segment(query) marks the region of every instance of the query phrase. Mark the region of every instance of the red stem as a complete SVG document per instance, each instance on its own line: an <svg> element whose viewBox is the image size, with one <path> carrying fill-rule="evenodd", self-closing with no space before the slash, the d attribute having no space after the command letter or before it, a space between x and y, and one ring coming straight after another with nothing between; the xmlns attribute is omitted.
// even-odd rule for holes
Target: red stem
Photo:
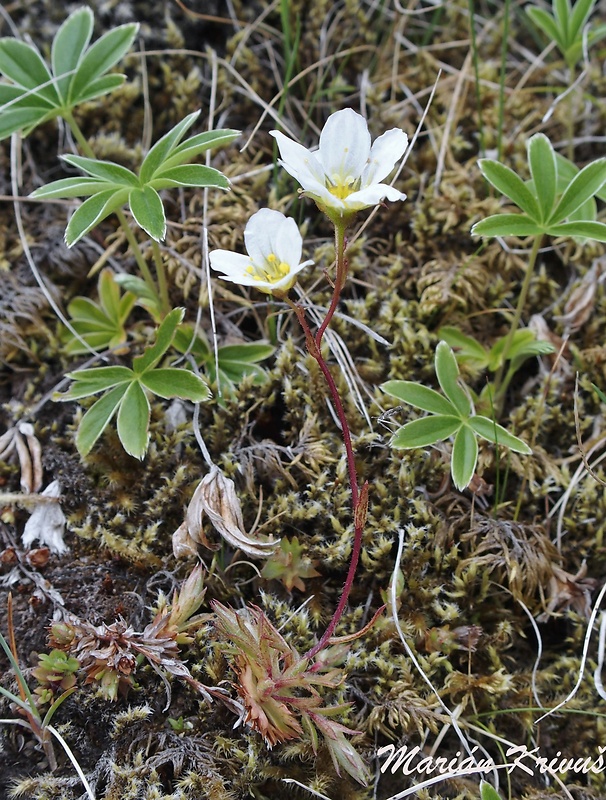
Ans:
<svg viewBox="0 0 606 800"><path fill-rule="evenodd" d="M363 529L365 524L368 498L368 483L366 482L360 491L350 430L338 389L328 366L321 353L322 338L336 310L347 275L347 262L345 258L345 225L335 225L336 275L333 296L327 314L314 337L307 322L304 309L286 298L287 302L293 308L304 331L308 350L317 362L324 376L339 420L346 453L349 480L351 489L354 518L354 537L349 568L341 596L335 612L321 639L304 655L304 659L311 659L324 647L333 634L346 606L353 583L361 550Z"/></svg>

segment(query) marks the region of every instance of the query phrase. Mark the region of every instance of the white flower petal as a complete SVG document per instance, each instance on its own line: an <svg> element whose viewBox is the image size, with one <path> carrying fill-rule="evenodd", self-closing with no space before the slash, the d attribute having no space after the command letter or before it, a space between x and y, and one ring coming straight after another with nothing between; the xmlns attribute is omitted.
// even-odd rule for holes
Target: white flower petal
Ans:
<svg viewBox="0 0 606 800"><path fill-rule="evenodd" d="M213 250L209 255L211 267L216 271L223 272L228 276L235 278L244 273L251 263L250 257L225 250Z"/></svg>
<svg viewBox="0 0 606 800"><path fill-rule="evenodd" d="M299 229L294 219L285 217L282 214L282 219L275 227L273 239L274 243L273 250L279 261L289 264L293 268L298 266L301 258L303 243Z"/></svg>
<svg viewBox="0 0 606 800"><path fill-rule="evenodd" d="M386 198L391 201L406 200L406 195L400 192L393 187L381 183L372 185L353 193L347 197L345 202L348 208L352 210L357 210L376 205Z"/></svg>
<svg viewBox="0 0 606 800"><path fill-rule="evenodd" d="M281 132L277 131L270 131L271 135L276 139L281 158L280 162L286 171L300 183L303 188L311 188L316 184L324 185L324 171L315 154L300 144L290 139Z"/></svg>
<svg viewBox="0 0 606 800"><path fill-rule="evenodd" d="M370 151L369 162L362 175L362 188L381 181L392 171L396 162L401 158L405 151L408 143L408 136L401 129L392 129L379 136L373 144Z"/></svg>
<svg viewBox="0 0 606 800"><path fill-rule="evenodd" d="M361 176L369 157L371 139L366 120L352 109L347 108L337 112L331 115L326 122L320 137L319 157L325 173L332 182L338 177L340 183L351 178L352 182Z"/></svg>

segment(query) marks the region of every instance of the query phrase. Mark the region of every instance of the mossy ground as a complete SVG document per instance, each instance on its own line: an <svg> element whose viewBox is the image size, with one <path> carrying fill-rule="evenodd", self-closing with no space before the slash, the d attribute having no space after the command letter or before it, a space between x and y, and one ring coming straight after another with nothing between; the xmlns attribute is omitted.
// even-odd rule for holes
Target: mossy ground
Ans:
<svg viewBox="0 0 606 800"><path fill-rule="evenodd" d="M350 279L332 329L351 358L347 374L334 370L352 428L360 475L370 483L369 513L358 576L339 635L359 630L380 606L396 566L399 530L403 531L399 623L425 674L468 737L501 763L505 741L540 748L540 756L598 757L606 720L592 677L599 651L592 640L584 679L573 702L538 724L537 697L547 709L564 698L577 682L591 591L601 584L606 559L603 487L581 471L574 417L574 374L578 370L580 434L596 443L605 421L591 383L605 388L606 296L598 283L588 317L576 331L559 319L572 292L603 252L602 245L552 242L541 256L524 317L541 314L554 335L571 334L560 360L529 361L510 387L503 418L513 432L533 444L533 456L497 460L493 446L481 446L479 468L488 493L456 492L449 482L449 447L397 452L388 447L390 430L410 417L411 409L396 409L377 386L390 378L434 384L433 356L440 326L456 325L488 346L507 331L509 309L516 304L525 252L470 237L470 225L499 208L476 166L481 151L493 153L502 134L504 163L523 172L526 137L541 129L556 143L567 140L567 105L559 103L547 123L541 121L562 86L565 71L555 52L543 58L520 7L512 10L502 129L498 113L503 4L485 2L476 7L480 87L478 98L470 48L469 5L459 0L439 6L415 4L405 14L399 4L309 1L283 4L233 2L231 20L223 3L192 4L220 21L187 15L177 4L93 3L100 32L119 22L139 20L147 55L131 54L125 62L129 82L107 100L79 109L79 120L97 155L131 166L137 163L149 99L155 138L193 109L207 110L215 97L214 126L240 128L243 139L212 159L234 182L230 193L209 193L206 217L212 247L241 249L243 227L252 212L266 205L293 214L305 231L306 251L316 264L300 281L310 303L326 308L333 251L330 227L284 172L265 167L276 158L268 132L279 118L312 143L329 112L348 105L366 113L373 137L396 125L412 135L440 70L435 96L398 185L409 197L358 221L350 236ZM295 319L280 305L216 281L213 290L219 340L273 341L277 349L261 386L244 379L233 396L201 406L199 427L214 460L237 484L248 528L258 516L264 534L298 539L320 577L304 578L305 591L259 577L259 567L226 547L200 553L208 568L207 596L231 605L258 604L302 653L323 630L338 599L350 555L352 519L342 445L321 373L306 351ZM47 399L30 418L42 445L46 481L60 479L68 519L67 556L52 556L35 581L24 570L0 590L0 630L7 632L6 594L13 592L15 635L24 667L45 649L55 589L71 612L96 624L122 616L140 630L148 621L159 590L170 593L194 566L174 560L170 539L205 468L189 422L167 427L166 402L153 405L150 453L142 463L126 455L111 430L83 462L74 447L77 404L58 405ZM311 796L285 777L332 798L388 798L410 785L411 777L385 774L369 790L336 776L328 754L300 741L270 749L219 704L207 707L186 685L174 682L168 712L164 685L150 668L142 667L130 695L111 704L84 686L65 703L54 719L102 798L271 798ZM378 776L374 752L385 743L431 746L443 730L437 754L451 758L461 746L444 710L405 652L389 612L351 646L345 662L348 680L332 701L354 703L343 723L363 732L354 742ZM61 350L56 319L29 273L8 200L0 217L0 334L2 425L8 428L24 417L77 364ZM22 211L32 254L49 290L63 308L76 294L94 295L96 280L86 274L117 234L110 219L71 252L62 243L66 206L23 203ZM200 287L202 195L187 192L168 201L169 227L166 250L173 300L210 330L207 285ZM23 728L0 728L0 798L80 798L83 789L66 759L52 776L33 738ZM600 50L592 54L577 105L575 160L579 165L601 154L606 83ZM563 785L516 770L501 782L502 796L598 798L606 795L603 775L563 774ZM23 195L61 174L55 154L69 147L54 123L36 130L23 144ZM6 7L18 30L45 49L70 8L17 0ZM193 675L208 684L234 679L207 630L182 652ZM478 798L473 777L452 780L418 792L420 798ZM28 512L10 506L0 522L1 548L17 544ZM141 310L131 329L132 352L139 352L151 330ZM18 491L19 469L13 462L0 464L3 490ZM0 149L2 195L10 195L9 147ZM133 266L119 243L108 262L125 271ZM553 508L573 483L559 523ZM188 722L185 732L173 731L167 717ZM486 375L465 376L479 392ZM573 579L586 561L589 583ZM544 648L537 665L537 630ZM293 85L280 95L287 74ZM299 46L285 53L285 39Z"/></svg>

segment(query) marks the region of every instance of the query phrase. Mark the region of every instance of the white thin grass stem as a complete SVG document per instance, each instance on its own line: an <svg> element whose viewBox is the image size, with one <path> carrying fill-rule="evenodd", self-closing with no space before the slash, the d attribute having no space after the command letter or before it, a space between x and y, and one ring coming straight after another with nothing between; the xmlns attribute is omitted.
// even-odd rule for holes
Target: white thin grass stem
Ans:
<svg viewBox="0 0 606 800"><path fill-rule="evenodd" d="M588 650L593 629L599 610L600 605L606 593L606 583L602 588L597 598L588 622L584 640L580 666L577 680L575 685L567 697L535 721L536 725L542 720L554 713L565 705L574 697L582 682L588 657Z"/></svg>
<svg viewBox="0 0 606 800"><path fill-rule="evenodd" d="M96 800L95 796L86 778L82 769L66 741L53 726L47 724L46 728L59 742L70 760L82 783L90 800Z"/></svg>
<svg viewBox="0 0 606 800"><path fill-rule="evenodd" d="M451 721L452 726L465 750L471 758L474 758L468 742L457 722L455 716L442 699L438 691L434 686L429 678L423 670L415 654L406 639L399 620L397 610L397 596L396 592L397 584L397 577L403 552L405 530L399 527L398 532L398 548L391 580L390 595L392 617L399 637L404 647L406 652L419 674L434 694L440 706L447 715Z"/></svg>
<svg viewBox="0 0 606 800"><path fill-rule="evenodd" d="M407 789L389 797L385 800L402 800L424 789L447 780L460 778L474 774L485 774L486 770L482 767L471 769L466 769L459 771L454 771L438 775L434 777L412 786ZM512 767L512 764L495 765L491 765L491 769L507 769Z"/></svg>
<svg viewBox="0 0 606 800"><path fill-rule="evenodd" d="M519 598L515 598L526 614L533 629L537 642L537 655L532 670L531 680L532 692L535 703L540 708L544 707L538 696L536 678L540 661L542 657L543 645L541 634L537 624L532 614L526 605Z"/></svg>
<svg viewBox="0 0 606 800"><path fill-rule="evenodd" d="M594 683L599 695L602 699L606 700L606 691L604 687L601 675L603 669L606 646L606 615L602 611L600 626L600 630L598 644L598 660L596 668L594 672Z"/></svg>
<svg viewBox="0 0 606 800"><path fill-rule="evenodd" d="M293 784L305 790L315 797L320 798L320 800L333 800L327 796L321 793L292 778L281 778L282 782L289 784Z"/></svg>

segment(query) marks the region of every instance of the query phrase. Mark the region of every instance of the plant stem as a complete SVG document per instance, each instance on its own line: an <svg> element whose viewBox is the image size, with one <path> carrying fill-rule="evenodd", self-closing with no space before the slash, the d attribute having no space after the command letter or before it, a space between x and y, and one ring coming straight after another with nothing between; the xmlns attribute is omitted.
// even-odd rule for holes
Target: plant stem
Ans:
<svg viewBox="0 0 606 800"><path fill-rule="evenodd" d="M361 490L359 486L350 431L343 405L336 383L321 352L322 338L336 310L347 275L345 224L335 224L336 273L333 296L326 316L315 335L311 331L303 308L286 297L286 301L295 312L305 335L307 349L317 362L325 378L340 425L345 448L354 519L354 536L350 564L340 599L332 618L321 639L304 655L304 659L311 659L323 648L331 637L345 609L353 583L360 555L368 502L368 482L364 483Z"/></svg>
<svg viewBox="0 0 606 800"><path fill-rule="evenodd" d="M142 276L150 290L159 301L164 315L170 310L168 300L162 296L162 288L160 275L157 276L160 287L160 294L144 258L138 242L132 231L124 214L121 210L117 210L116 214ZM95 154L85 137L70 110L66 110L62 116L67 123L83 154L88 158L96 159ZM165 277L162 267L162 278Z"/></svg>
<svg viewBox="0 0 606 800"><path fill-rule="evenodd" d="M503 382L503 375L508 356L516 333L520 323L522 314L526 301L535 264L543 236L539 235L534 239L524 279L518 300L512 324L504 344L501 357L501 364L495 377L495 406L499 416L502 409L504 391L507 389L507 382Z"/></svg>
<svg viewBox="0 0 606 800"><path fill-rule="evenodd" d="M161 304L163 316L166 316L170 310L170 304L165 270L159 245L156 240L152 240L152 249L154 260Z"/></svg>
<svg viewBox="0 0 606 800"><path fill-rule="evenodd" d="M159 293L152 275L143 256L140 246L133 232L128 223L123 211L119 209L115 212L117 216L128 243L132 251L134 258L147 286L158 300L158 303L161 307L161 301Z"/></svg>

